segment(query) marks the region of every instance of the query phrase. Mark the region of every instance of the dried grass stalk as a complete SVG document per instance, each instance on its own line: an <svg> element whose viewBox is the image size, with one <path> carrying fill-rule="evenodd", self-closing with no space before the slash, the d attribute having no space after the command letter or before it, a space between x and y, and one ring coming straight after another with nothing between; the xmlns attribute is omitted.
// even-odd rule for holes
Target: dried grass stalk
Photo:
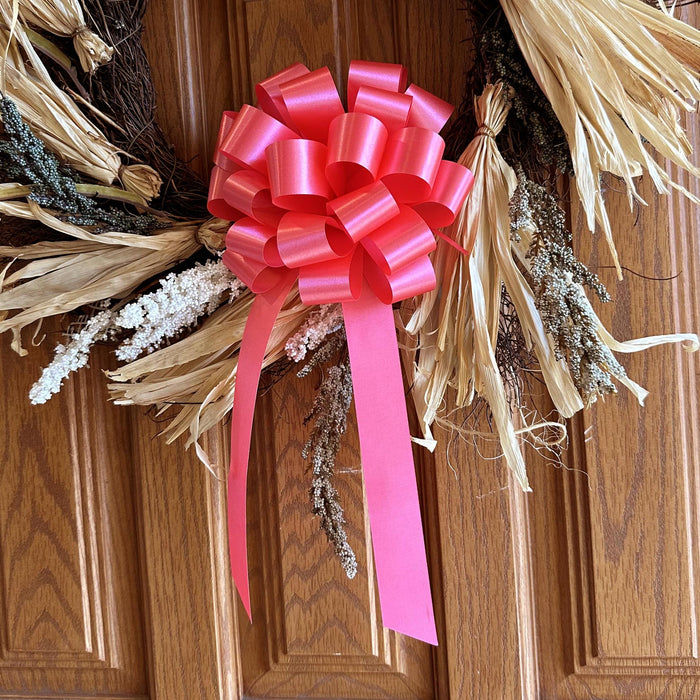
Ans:
<svg viewBox="0 0 700 700"><path fill-rule="evenodd" d="M506 394L495 356L502 283L506 286L521 323L526 340L538 358L543 376L558 411L565 416L572 416L583 404L564 364L555 357L536 309L531 289L513 261L510 246L509 201L517 182L515 174L503 159L494 140L502 128L509 108L507 95L501 84L487 86L474 105L479 129L459 161L476 173L475 184L449 235L472 253L468 257L458 254L453 247L439 240L435 261L439 290L424 297L407 325L409 333L418 333L419 352L413 385L415 400L426 438L430 438L429 427L437 418L449 386L456 388L458 406L469 405L478 394L488 402L507 462L524 489L528 489L525 467Z"/></svg>
<svg viewBox="0 0 700 700"><path fill-rule="evenodd" d="M11 331L13 335L12 348L20 354L26 355L21 343L21 332L25 326L48 316L64 313L104 299L125 297L146 280L165 271L195 253L203 245L199 222L179 223L152 236L115 232L97 235L60 220L31 202L0 202L0 212L38 221L67 236L73 240L51 242L46 241L19 248L0 246L0 256L30 261L12 274L7 275L0 289L0 312L17 312L0 322L0 332Z"/></svg>
<svg viewBox="0 0 700 700"><path fill-rule="evenodd" d="M0 0L0 11L4 25L0 27L0 46L7 47L7 56L0 55L0 89L14 100L22 117L46 146L69 166L108 186L119 179L126 189L137 194L147 202L158 194L161 184L160 177L151 167L141 164L124 166L120 158L121 151L109 142L97 127L88 120L69 96L55 85L28 38L22 25L15 22L10 39L11 13L8 0Z"/></svg>
<svg viewBox="0 0 700 700"><path fill-rule="evenodd" d="M28 23L42 30L64 37L71 37L82 68L86 72L93 73L100 66L110 61L115 50L87 27L82 7L79 0L19 0L19 14Z"/></svg>
<svg viewBox="0 0 700 700"><path fill-rule="evenodd" d="M620 278L622 277L601 187L600 173L607 171L626 182L630 206L635 198L644 204L635 187L634 178L647 171L659 192L667 193L672 186L697 202L696 198L673 180L644 146L645 139L661 155L697 177L700 171L690 160L691 146L679 122L680 110L693 111L693 104L700 96L697 67L700 32L672 18L669 14L649 7L641 0L500 0L513 33L536 80L551 104L566 134L573 161L576 190L583 206L589 229L593 230L597 221L603 229Z"/></svg>

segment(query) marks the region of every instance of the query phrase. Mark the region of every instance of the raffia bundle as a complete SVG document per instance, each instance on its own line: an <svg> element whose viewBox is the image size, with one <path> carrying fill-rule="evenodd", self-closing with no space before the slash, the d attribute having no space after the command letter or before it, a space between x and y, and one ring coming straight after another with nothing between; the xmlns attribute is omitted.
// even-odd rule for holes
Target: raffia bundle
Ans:
<svg viewBox="0 0 700 700"><path fill-rule="evenodd" d="M52 242L46 241L19 248L0 246L0 257L30 261L0 282L0 332L11 331L13 335L12 348L20 354L26 355L21 343L21 332L26 326L49 316L65 313L81 306L112 298L120 299L129 295L144 281L165 271L193 254L209 239L221 237L215 221L178 223L152 236L116 232L101 234L93 234L80 227L61 221L32 202L0 202L0 212L12 216L36 220L67 236L70 240ZM7 319L9 311L17 312Z"/></svg>
<svg viewBox="0 0 700 700"><path fill-rule="evenodd" d="M160 413L175 404L179 407L177 414L163 432L170 443L185 433L189 433L187 445L194 445L199 458L208 468L213 469L208 456L200 446L199 439L203 433L221 422L232 408L238 360L237 356L253 297L253 293L245 292L234 304L221 306L200 328L184 339L123 366L108 375L115 383L108 386L115 403L127 405L155 405ZM267 367L285 357L285 343L298 329L308 316L309 308L301 303L297 293L292 293L279 316L269 341L263 367Z"/></svg>
<svg viewBox="0 0 700 700"><path fill-rule="evenodd" d="M648 173L659 192L667 193L669 187L677 188L695 201L695 197L675 183L644 146L647 140L659 154L697 177L700 171L690 160L691 146L679 122L680 110L693 111L693 104L700 96L697 67L700 33L662 11L649 7L641 0L500 0L514 35L535 79L548 99L565 132L571 153L575 174L575 185L591 231L597 221L603 229L620 278L621 273L601 188L601 174L608 171L625 182L631 206L634 199L643 202L636 190L633 178Z"/></svg>
<svg viewBox="0 0 700 700"><path fill-rule="evenodd" d="M503 159L494 140L502 128L509 108L507 96L501 84L487 86L474 105L479 128L476 136L461 156L460 162L477 174L474 187L449 234L458 243L472 252L469 256L460 255L449 245L439 241L435 262L440 292L426 295L406 327L410 333L418 333L419 353L413 386L419 415L425 430L435 420L443 403L448 386L453 386L457 393L457 406L469 405L478 394L488 401L507 462L524 489L529 489L524 464L504 387L495 358L495 350L499 318L501 286L503 282L513 301L526 337L538 358L543 375L558 411L567 418L584 406L563 363L555 358L535 306L531 289L513 261L510 249L509 201L516 184L515 174Z"/></svg>
<svg viewBox="0 0 700 700"><path fill-rule="evenodd" d="M27 23L56 35L66 37L71 37L82 68L86 72L92 73L100 66L110 61L115 50L87 27L82 7L78 0L19 0L19 14Z"/></svg>
<svg viewBox="0 0 700 700"><path fill-rule="evenodd" d="M30 125L34 132L62 161L99 182L109 185L117 180L121 181L125 189L140 196L144 203L157 195L161 185L160 177L151 167L141 164L123 166L120 156L120 151L88 120L70 97L55 85L28 38L21 24L13 23L8 11L6 0L0 0L3 25L0 29L0 46L8 48L5 56L0 55L0 90L12 98L24 120Z"/></svg>

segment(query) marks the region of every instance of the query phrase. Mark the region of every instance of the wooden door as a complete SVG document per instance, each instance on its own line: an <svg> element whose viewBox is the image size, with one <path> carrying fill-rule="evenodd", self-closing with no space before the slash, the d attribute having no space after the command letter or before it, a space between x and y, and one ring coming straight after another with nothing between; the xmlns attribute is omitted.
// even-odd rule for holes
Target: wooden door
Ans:
<svg viewBox="0 0 700 700"><path fill-rule="evenodd" d="M46 407L30 408L25 396L55 342L55 325L43 346L21 361L2 344L0 418L5 426L0 513L0 697L161 698L393 698L462 700L469 698L691 698L700 693L697 613L699 435L697 360L670 346L624 361L630 374L652 391L643 410L625 393L571 422L564 469L526 449L533 494L521 494L489 444L476 448L442 434L436 455L415 451L440 645L435 649L381 628L354 425L339 458L337 479L359 565L355 580L346 580L309 511L307 468L300 456L315 379L286 378L258 399L248 503L253 626L231 590L226 553L223 480L214 480L180 444L167 447L156 435L159 426L142 411L109 406L99 367L111 361L107 349ZM468 50L466 25L455 0L151 0L145 37L159 94L159 118L183 156L206 171L221 110L252 101L254 83L292 62L329 66L341 88L351 57L405 63L413 81L454 103L460 101ZM621 258L634 272L615 285L606 252L584 230L577 212L571 212L581 257L606 280L617 303L602 316L619 338L700 328L698 211L678 199L656 200L647 212L626 213L622 196L615 212ZM224 474L227 450L226 425L207 441Z"/></svg>

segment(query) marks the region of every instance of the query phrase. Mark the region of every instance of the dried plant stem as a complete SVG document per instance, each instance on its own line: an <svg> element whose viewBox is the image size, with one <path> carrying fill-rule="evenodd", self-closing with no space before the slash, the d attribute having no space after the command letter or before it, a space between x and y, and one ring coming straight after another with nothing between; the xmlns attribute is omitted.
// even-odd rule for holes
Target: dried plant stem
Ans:
<svg viewBox="0 0 700 700"><path fill-rule="evenodd" d="M347 416L352 399L353 391L349 360L346 355L339 363L327 369L319 387L312 411L306 420L315 422L301 455L306 459L311 458L312 466L312 484L309 492L314 514L320 517L320 524L339 559L348 577L353 579L357 572L357 563L355 554L348 542L343 511L333 480L335 462L347 424Z"/></svg>
<svg viewBox="0 0 700 700"><path fill-rule="evenodd" d="M620 279L621 272L601 187L601 173L607 171L625 181L630 207L634 200L644 203L637 192L634 179L647 171L659 192L667 194L671 186L698 203L697 198L673 180L645 146L646 140L665 158L697 177L700 171L690 160L691 146L679 122L681 110L692 111L700 95L698 76L698 52L700 32L678 22L660 10L652 10L641 0L557 0L499 0L531 71L550 103L565 132L572 157L576 190L585 212L588 228L593 231L597 220L604 231ZM645 25L652 26L654 33L650 33Z"/></svg>
<svg viewBox="0 0 700 700"><path fill-rule="evenodd" d="M6 56L0 56L1 83L0 90L13 99L24 119L49 149L59 156L66 164L108 186L119 179L126 188L140 195L145 203L159 192L161 181L156 172L144 165L123 166L120 157L121 151L111 144L97 128L83 114L72 99L55 85L31 43L21 23L12 23L11 0L0 0L0 36L0 46L8 48Z"/></svg>

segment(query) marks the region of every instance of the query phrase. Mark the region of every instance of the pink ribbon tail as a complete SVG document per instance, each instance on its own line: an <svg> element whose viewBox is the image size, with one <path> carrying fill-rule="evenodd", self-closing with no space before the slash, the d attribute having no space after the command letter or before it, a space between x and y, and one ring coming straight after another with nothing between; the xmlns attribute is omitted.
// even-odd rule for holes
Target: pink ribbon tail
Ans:
<svg viewBox="0 0 700 700"><path fill-rule="evenodd" d="M392 306L382 303L366 284L358 300L343 303L343 308L350 358L363 469L383 626L437 646L437 639L409 428Z"/></svg>
<svg viewBox="0 0 700 700"><path fill-rule="evenodd" d="M231 445L228 484L228 520L230 561L233 578L249 618L252 620L251 613L247 557L246 522L246 484L253 418L258 385L268 341L276 319L295 280L295 275L289 274L270 291L256 295L247 320L239 354L231 422Z"/></svg>

